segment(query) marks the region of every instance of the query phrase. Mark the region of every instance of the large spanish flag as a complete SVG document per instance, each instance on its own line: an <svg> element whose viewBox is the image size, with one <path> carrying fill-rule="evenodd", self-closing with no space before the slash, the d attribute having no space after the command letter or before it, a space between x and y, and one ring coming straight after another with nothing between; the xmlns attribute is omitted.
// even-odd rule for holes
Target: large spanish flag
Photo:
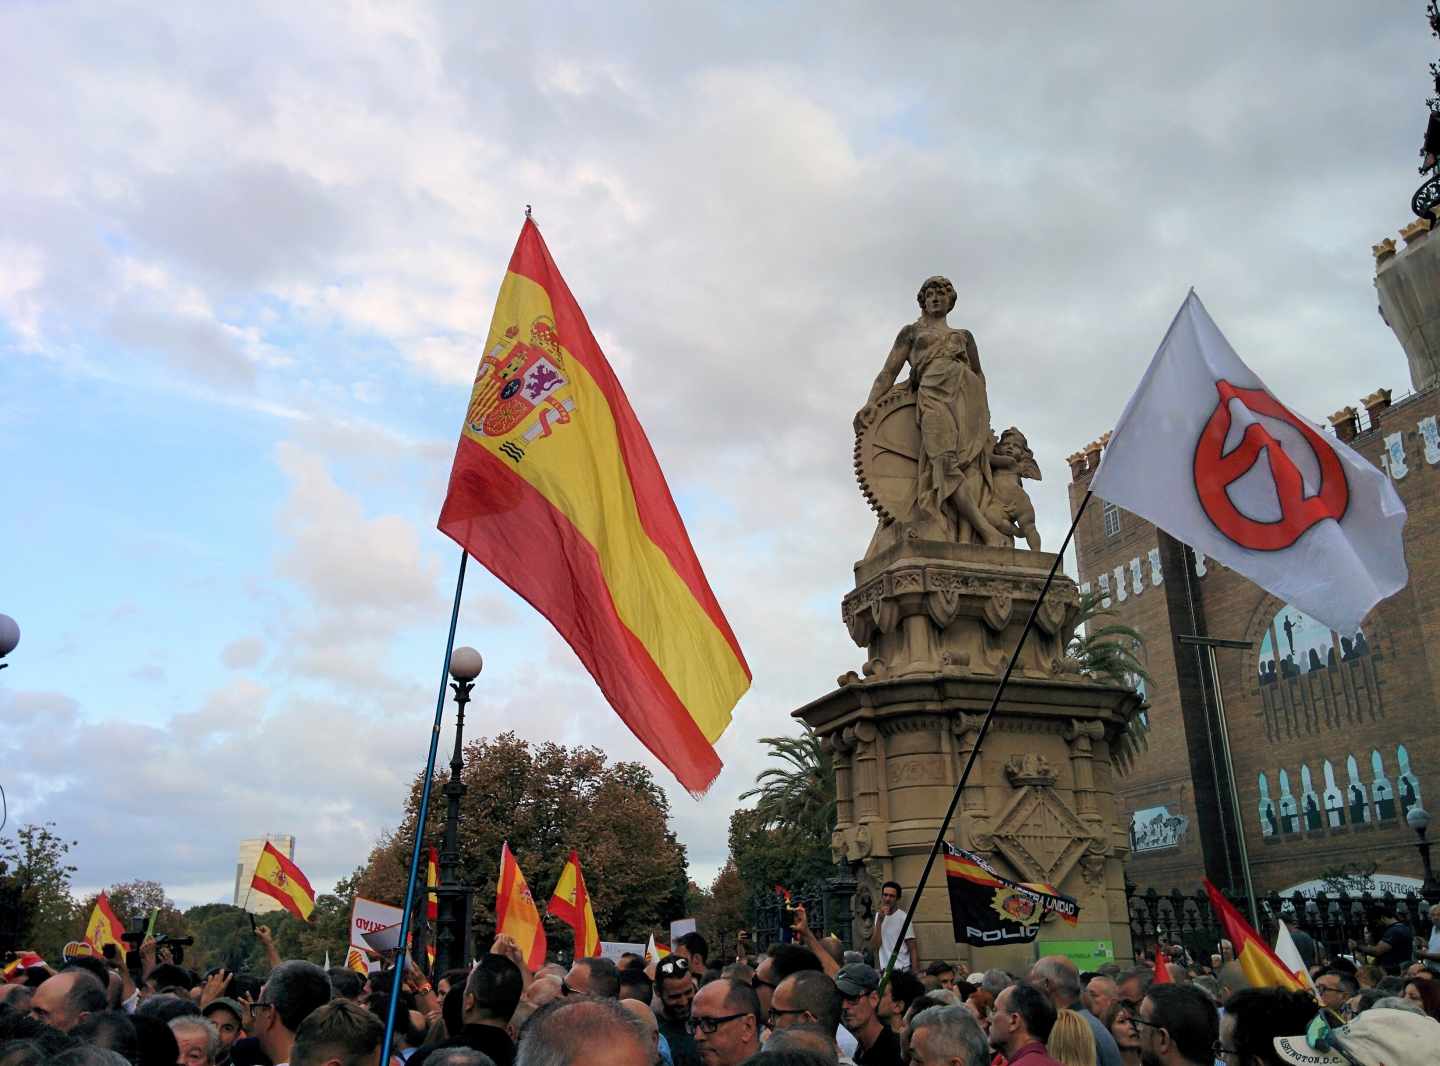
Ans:
<svg viewBox="0 0 1440 1066"><path fill-rule="evenodd" d="M126 956L127 948L122 938L125 927L123 922L116 916L105 892L103 890L97 898L85 931L84 940L93 950L96 956L103 955L104 945L113 944L118 954L117 958L123 962Z"/></svg>
<svg viewBox="0 0 1440 1066"><path fill-rule="evenodd" d="M502 846L502 859L500 872L497 882L496 929L497 935L507 935L515 940L525 958L527 967L533 973L545 964L547 939L539 913L527 883L506 841Z"/></svg>
<svg viewBox="0 0 1440 1066"><path fill-rule="evenodd" d="M305 876L291 860L283 855L267 841L256 863L252 880L252 887L278 901L285 909L304 921L308 921L315 904L315 893Z"/></svg>
<svg viewBox="0 0 1440 1066"><path fill-rule="evenodd" d="M550 914L570 925L575 932L574 958L597 957L601 952L597 926L576 851L572 850L562 871L547 909Z"/></svg>
<svg viewBox="0 0 1440 1066"><path fill-rule="evenodd" d="M703 793L722 768L714 748L751 676L740 647L703 573L650 444L533 221L526 220L505 276L459 440L439 528L547 617L572 647L619 716L650 751L694 794ZM656 375L677 373L674 361L653 368Z"/></svg>
<svg viewBox="0 0 1440 1066"><path fill-rule="evenodd" d="M1236 958L1252 987L1277 987L1295 991L1303 990L1303 985L1295 973L1280 960L1265 942L1211 882L1205 879L1204 886L1215 914L1222 926L1225 935L1233 944Z"/></svg>

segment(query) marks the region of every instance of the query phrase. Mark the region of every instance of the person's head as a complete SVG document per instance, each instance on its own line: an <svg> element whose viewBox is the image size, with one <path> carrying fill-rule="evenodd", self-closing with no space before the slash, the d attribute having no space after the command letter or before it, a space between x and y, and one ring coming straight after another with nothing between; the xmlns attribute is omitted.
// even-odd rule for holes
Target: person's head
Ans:
<svg viewBox="0 0 1440 1066"><path fill-rule="evenodd" d="M706 969L708 960L708 944L704 936L698 932L692 931L681 936L675 940L672 946L674 953L686 958L690 962L692 971L698 973L702 972Z"/></svg>
<svg viewBox="0 0 1440 1066"><path fill-rule="evenodd" d="M648 1000L644 1001L622 997L619 1001L622 1008L626 1009L636 1020L640 1027L647 1035L650 1042L653 1046L654 1062L660 1063L658 1021Z"/></svg>
<svg viewBox="0 0 1440 1066"><path fill-rule="evenodd" d="M654 1044L635 1016L616 1000L577 996L559 998L535 1013L522 1031L514 1066L654 1066Z"/></svg>
<svg viewBox="0 0 1440 1066"><path fill-rule="evenodd" d="M947 314L954 308L957 298L957 293L952 283L944 276L933 276L925 280L917 294L917 301L922 310L932 313L942 312ZM933 294L934 302L930 302Z"/></svg>
<svg viewBox="0 0 1440 1066"><path fill-rule="evenodd" d="M86 970L73 969L52 976L35 989L31 1000L29 1013L34 1018L62 1032L68 1032L92 1013L107 1010L108 1002L106 987Z"/></svg>
<svg viewBox="0 0 1440 1066"><path fill-rule="evenodd" d="M804 1023L773 1032L766 1042L764 1054L748 1061L758 1063L768 1064L792 1063L796 1066L834 1066L838 1061L838 1050L836 1045L834 1029L826 1030L818 1024Z"/></svg>
<svg viewBox="0 0 1440 1066"><path fill-rule="evenodd" d="M143 999L136 1009L136 1014L155 1018L166 1024L177 1017L190 1016L197 1016L201 1014L199 1006L187 996L173 993L163 993Z"/></svg>
<svg viewBox="0 0 1440 1066"><path fill-rule="evenodd" d="M1168 984L1152 985L1140 1005L1135 1018L1139 1032L1141 1059L1143 1066L1171 1066L1208 1065L1214 1061L1213 1050L1218 1034L1218 1021L1216 1009L1205 994L1189 985Z"/></svg>
<svg viewBox="0 0 1440 1066"><path fill-rule="evenodd" d="M517 966L507 957L488 952L478 959L466 983L463 1004L463 1018L465 1023L486 1024L503 1027L508 1024L520 1001L524 988L523 976Z"/></svg>
<svg viewBox="0 0 1440 1066"><path fill-rule="evenodd" d="M926 967L926 975L935 980L935 986L949 990L953 990L955 986L955 970L951 964L940 959Z"/></svg>
<svg viewBox="0 0 1440 1066"><path fill-rule="evenodd" d="M0 984L0 1005L4 1005L19 1013L28 1014L35 990L22 984Z"/></svg>
<svg viewBox="0 0 1440 1066"><path fill-rule="evenodd" d="M218 1031L214 1024L201 1015L186 1015L172 1019L169 1024L178 1044L177 1066L213 1066L221 1053L222 1047Z"/></svg>
<svg viewBox="0 0 1440 1066"><path fill-rule="evenodd" d="M800 1024L814 1024L828 1029L833 1034L841 1021L842 997L833 979L821 971L802 971L785 978L774 991L767 1018L770 1029L778 1031Z"/></svg>
<svg viewBox="0 0 1440 1066"><path fill-rule="evenodd" d="M563 981L562 993L567 995L574 994L594 995L603 998L617 998L620 986L620 974L614 962L607 958L594 957L577 959Z"/></svg>
<svg viewBox="0 0 1440 1066"><path fill-rule="evenodd" d="M1360 967L1356 973L1356 977L1362 989L1375 988L1386 975L1383 969L1377 965L1370 964Z"/></svg>
<svg viewBox="0 0 1440 1066"><path fill-rule="evenodd" d="M156 1017L137 1012L130 1017L136 1031L138 1050L137 1066L173 1066L178 1060L179 1051L178 1043L167 1022Z"/></svg>
<svg viewBox="0 0 1440 1066"><path fill-rule="evenodd" d="M1109 1015L1113 1007L1119 1000L1119 991L1113 979L1103 975L1096 975L1086 984L1081 995L1082 1004L1091 1014L1103 1020Z"/></svg>
<svg viewBox="0 0 1440 1066"><path fill-rule="evenodd" d="M1153 980L1153 972L1145 968L1138 967L1122 971L1114 978L1120 998L1126 1001L1138 1004L1143 998Z"/></svg>
<svg viewBox="0 0 1440 1066"><path fill-rule="evenodd" d="M671 1021L682 1023L687 1021L690 1015L691 1005L697 991L696 982L686 959L672 955L660 960L656 967L655 986L664 1012Z"/></svg>
<svg viewBox="0 0 1440 1066"><path fill-rule="evenodd" d="M1080 999L1081 987L1078 969L1072 960L1062 955L1051 955L1039 959L1030 969L1026 982L1033 985L1046 993L1057 1010L1070 1007Z"/></svg>
<svg viewBox="0 0 1440 1066"><path fill-rule="evenodd" d="M1225 1002L1225 1013L1219 1025L1217 1056L1229 1066L1267 1066L1274 1061L1272 1042L1275 1037L1304 1032L1317 1011L1316 1003L1308 994L1273 988L1251 988L1235 993Z"/></svg>
<svg viewBox="0 0 1440 1066"><path fill-rule="evenodd" d="M329 978L324 969L315 964L301 960L289 960L271 970L253 1010L253 1029L262 1049L273 1062L288 1062L295 1034L301 1024L312 1012L331 1001L331 988Z"/></svg>
<svg viewBox="0 0 1440 1066"><path fill-rule="evenodd" d="M645 963L642 955L632 952L625 952L620 955L617 961L617 967L622 971L627 969L636 968L644 969Z"/></svg>
<svg viewBox="0 0 1440 1066"><path fill-rule="evenodd" d="M1401 992L1401 997L1414 1003L1430 1017L1440 1020L1440 984L1431 979L1412 978L1407 980Z"/></svg>
<svg viewBox="0 0 1440 1066"><path fill-rule="evenodd" d="M332 998L340 998L360 1001L364 998L367 980L354 970L343 967L332 967L327 972L332 988Z"/></svg>
<svg viewBox="0 0 1440 1066"><path fill-rule="evenodd" d="M429 1053L425 1061L430 1066L497 1066L489 1056L473 1048L461 1046L439 1047ZM463 987L463 981L456 981L456 987Z"/></svg>
<svg viewBox="0 0 1440 1066"><path fill-rule="evenodd" d="M1074 1010L1063 1008L1057 1011L1056 1020L1046 1044L1047 1053L1063 1066L1097 1066L1097 1047L1095 1037L1086 1021Z"/></svg>
<svg viewBox="0 0 1440 1066"><path fill-rule="evenodd" d="M469 972L468 968L453 968L443 972L434 984L436 992L442 997L448 994L450 989L456 987L463 988L468 978Z"/></svg>
<svg viewBox="0 0 1440 1066"><path fill-rule="evenodd" d="M1375 1005L1377 1001L1385 997L1385 993L1375 988L1362 988L1356 995L1348 999L1340 1011L1341 1017L1347 1021L1357 1017Z"/></svg>
<svg viewBox="0 0 1440 1066"><path fill-rule="evenodd" d="M290 1061L291 1066L378 1066L384 1025L378 1016L350 999L335 999L313 1011L304 1019L296 1033Z"/></svg>
<svg viewBox="0 0 1440 1066"><path fill-rule="evenodd" d="M619 970L619 985L618 996L621 1000L632 999L647 1004L653 999L654 984L642 968L631 968Z"/></svg>
<svg viewBox="0 0 1440 1066"><path fill-rule="evenodd" d="M841 968L834 980L842 998L842 1023L852 1033L858 1035L877 1022L879 973L865 963L854 963Z"/></svg>
<svg viewBox="0 0 1440 1066"><path fill-rule="evenodd" d="M903 894L903 890L897 881L887 881L882 884L880 896L882 907L887 914L898 908Z"/></svg>
<svg viewBox="0 0 1440 1066"><path fill-rule="evenodd" d="M963 1006L932 1007L920 1012L911 1020L909 1030L910 1062L915 1066L986 1066L991 1058L987 1040L973 1014Z"/></svg>
<svg viewBox="0 0 1440 1066"><path fill-rule="evenodd" d="M72 960L62 967L61 972L78 969L86 971L96 978L107 991L107 1007L112 1010L119 1002L109 1002L110 977L112 973L102 960L93 956L81 956Z"/></svg>
<svg viewBox="0 0 1440 1066"><path fill-rule="evenodd" d="M1320 995L1321 1005L1327 1009L1338 1012L1345 1002L1359 992L1359 984L1353 976L1336 970L1331 969L1323 972L1313 980Z"/></svg>
<svg viewBox="0 0 1440 1066"><path fill-rule="evenodd" d="M1117 998L1112 1004L1107 1014L1102 1019L1122 1053L1132 1054L1135 1058L1139 1056L1139 1044L1138 1029L1134 1023L1135 1007Z"/></svg>
<svg viewBox="0 0 1440 1066"><path fill-rule="evenodd" d="M123 1012L108 1011L100 1013L93 1013L71 1031L71 1036L85 1043L115 1051L131 1063L138 1061L139 1047L137 1031L131 1018Z"/></svg>
<svg viewBox="0 0 1440 1066"><path fill-rule="evenodd" d="M239 1037L244 1027L245 1010L241 1004L232 999L222 997L213 1000L202 1009L202 1014L215 1025L223 1048L228 1050Z"/></svg>
<svg viewBox="0 0 1440 1066"><path fill-rule="evenodd" d="M901 1021L915 1000L926 991L920 979L907 970L894 970L879 997L877 1011L882 1021L894 1028L898 1028Z"/></svg>
<svg viewBox="0 0 1440 1066"><path fill-rule="evenodd" d="M763 1023L758 998L752 989L738 982L720 978L705 985L694 997L690 1012L689 1025L702 1062L707 1066L735 1066L759 1050L759 1038Z"/></svg>
<svg viewBox="0 0 1440 1066"><path fill-rule="evenodd" d="M1019 1048L1036 1041L1045 1043L1055 1022L1056 1012L1048 996L1038 988L1024 983L1016 983L1005 988L996 999L990 1023L989 1045L1011 1058Z"/></svg>
<svg viewBox="0 0 1440 1066"><path fill-rule="evenodd" d="M91 1045L80 1044L56 1055L49 1059L45 1066L130 1066L127 1060L115 1051Z"/></svg>
<svg viewBox="0 0 1440 1066"><path fill-rule="evenodd" d="M189 969L170 963L164 963L157 966L146 975L144 983L147 991L152 994L161 992L178 990L187 993L196 986L196 979Z"/></svg>

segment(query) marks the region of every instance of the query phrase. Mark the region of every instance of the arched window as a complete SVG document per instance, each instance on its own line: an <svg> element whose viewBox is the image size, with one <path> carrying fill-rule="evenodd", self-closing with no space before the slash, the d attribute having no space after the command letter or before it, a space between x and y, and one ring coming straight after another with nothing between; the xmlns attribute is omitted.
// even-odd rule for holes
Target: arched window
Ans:
<svg viewBox="0 0 1440 1066"><path fill-rule="evenodd" d="M1384 770L1383 759L1378 750L1372 749L1371 761L1372 773L1371 791L1374 800L1379 821L1390 821L1396 818L1396 808L1393 788Z"/></svg>
<svg viewBox="0 0 1440 1066"><path fill-rule="evenodd" d="M1298 832L1299 828L1299 820L1297 802L1291 791L1288 772L1282 768L1279 772L1280 792L1279 807L1282 832L1288 834Z"/></svg>
<svg viewBox="0 0 1440 1066"><path fill-rule="evenodd" d="M1346 761L1347 778L1346 789L1347 807L1352 825L1369 824L1371 817L1369 793L1359 774L1357 758L1352 754L1348 754Z"/></svg>
<svg viewBox="0 0 1440 1066"><path fill-rule="evenodd" d="M1270 796L1268 780L1265 773L1261 772L1258 776L1259 799L1258 812L1263 837L1270 837L1278 834L1279 828L1276 817L1275 806Z"/></svg>

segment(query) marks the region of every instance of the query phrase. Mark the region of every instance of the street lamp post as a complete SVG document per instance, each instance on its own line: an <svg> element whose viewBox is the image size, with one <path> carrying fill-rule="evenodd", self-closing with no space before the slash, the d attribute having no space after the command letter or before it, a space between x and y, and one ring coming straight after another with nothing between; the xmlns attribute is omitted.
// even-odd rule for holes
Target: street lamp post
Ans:
<svg viewBox="0 0 1440 1066"><path fill-rule="evenodd" d="M469 962L469 940L467 899L470 889L459 881L458 828L461 800L467 791L462 779L464 713L475 681L484 666L481 654L471 647L461 647L453 652L450 663L451 686L457 706L455 737L449 778L443 790L448 803L438 867L439 883L436 888L437 905L436 954L436 974L467 966Z"/></svg>
<svg viewBox="0 0 1440 1066"><path fill-rule="evenodd" d="M1425 837L1432 817L1418 804L1411 808L1406 817L1407 823L1416 832L1418 839L1417 849L1420 854L1424 876L1421 893L1428 903L1433 904L1440 902L1440 883L1435 878L1430 854L1431 844Z"/></svg>
<svg viewBox="0 0 1440 1066"><path fill-rule="evenodd" d="M20 638L20 630L17 623L8 615L0 614L0 660L4 659L18 645ZM4 669L8 664L0 662L0 669Z"/></svg>

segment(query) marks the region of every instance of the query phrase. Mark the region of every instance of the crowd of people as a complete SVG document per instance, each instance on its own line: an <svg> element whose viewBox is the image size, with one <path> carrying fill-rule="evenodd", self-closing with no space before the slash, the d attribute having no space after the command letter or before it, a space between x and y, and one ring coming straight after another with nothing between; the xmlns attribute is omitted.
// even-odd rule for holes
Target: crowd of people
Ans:
<svg viewBox="0 0 1440 1066"><path fill-rule="evenodd" d="M652 962L635 955L548 964L531 973L516 943L503 935L472 966L427 978L410 965L369 974L279 958L264 926L258 929L272 966L263 980L218 969L201 975L169 961L152 940L128 960L82 957L59 968L33 966L0 988L0 1066L378 1066L396 974L401 983L389 1066L899 1066L1329 1066L1411 1066L1440 1061L1440 961L1401 943L1385 924L1363 966L1349 957L1317 958L1314 941L1296 937L1311 966L1316 994L1250 987L1226 941L1209 960L1194 960L1178 946L1156 964L1082 972L1066 956L1041 957L1022 974L935 961L918 971L916 946L879 936L874 956L846 950L835 939L815 937L799 907L792 941L722 963L698 932L676 939L673 953ZM1305 1037L1319 1018L1346 1034L1344 1049L1316 1049ZM886 982L877 967L899 948L907 949Z"/></svg>

